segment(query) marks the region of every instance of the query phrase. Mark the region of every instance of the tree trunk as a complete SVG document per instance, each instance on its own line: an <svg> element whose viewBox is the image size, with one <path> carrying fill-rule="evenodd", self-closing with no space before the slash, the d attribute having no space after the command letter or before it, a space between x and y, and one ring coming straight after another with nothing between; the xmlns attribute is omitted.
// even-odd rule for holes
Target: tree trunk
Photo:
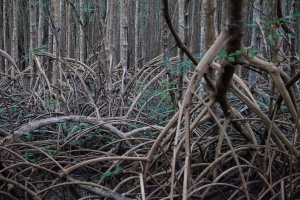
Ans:
<svg viewBox="0 0 300 200"><path fill-rule="evenodd" d="M140 3L139 5L140 1L138 0L136 0L135 5L135 33L134 46L135 52L134 56L135 54L134 60L135 72L136 74L139 66L139 27L140 29L139 24L139 11Z"/></svg>
<svg viewBox="0 0 300 200"><path fill-rule="evenodd" d="M252 23L254 24L258 24L260 19L261 4L261 0L254 0L253 5L253 18ZM253 27L252 29L251 44L251 48L257 50L260 48L259 45L259 38L258 29L257 27ZM257 74L255 71L251 70L249 72L249 88L253 88L256 84L257 80Z"/></svg>
<svg viewBox="0 0 300 200"><path fill-rule="evenodd" d="M2 18L3 20L0 21L0 49L4 50L2 49L4 49L3 45L4 41L3 43L4 39L3 36L5 31L3 27L4 27L5 20L4 20L5 18L2 16L4 15L3 10L3 5L6 3L2 1L0 3L0 16L1 16L4 18ZM5 66L3 61L4 61L3 57L1 57L0 60L0 70L2 73L5 72ZM0 75L0 80L2 77L2 75Z"/></svg>
<svg viewBox="0 0 300 200"><path fill-rule="evenodd" d="M112 91L113 87L113 73L114 69L115 51L115 44L114 37L116 24L115 26L115 13L116 4L115 0L111 0L110 4L110 13L109 20L108 35L108 50L109 60L108 64L109 78L108 83L109 91Z"/></svg>
<svg viewBox="0 0 300 200"><path fill-rule="evenodd" d="M6 52L8 52L8 48L6 47L8 47L7 38L7 29L8 31L7 22L7 14L8 14L7 12L6 1L3 1L3 50ZM8 74L8 62L6 58L4 61L4 70L5 74Z"/></svg>
<svg viewBox="0 0 300 200"><path fill-rule="evenodd" d="M128 59L128 0L121 0L120 3L120 62L123 70L122 81L122 86L121 91L123 92L124 87L124 83L127 72L128 65L127 67Z"/></svg>
<svg viewBox="0 0 300 200"><path fill-rule="evenodd" d="M84 15L83 11L84 1L80 0L79 3L79 11L80 19L81 23L80 23L78 24L79 28L79 60L82 62L86 61L85 60L85 46L84 29L83 31L84 27L80 24L84 24Z"/></svg>
<svg viewBox="0 0 300 200"><path fill-rule="evenodd" d="M32 88L35 83L36 79L37 71L36 65L34 65L33 57L34 51L35 46L36 48L36 7L35 3L36 4L35 0L30 0L29 5L29 20L30 26L29 45L29 66L31 73L31 79L30 84Z"/></svg>
<svg viewBox="0 0 300 200"><path fill-rule="evenodd" d="M13 0L13 17L12 40L11 47L12 57L15 63L18 63L19 61L18 44L18 28L19 10L19 5L18 0ZM12 67L11 74L12 77L15 77L16 74L15 73L16 69L13 68L15 67Z"/></svg>
<svg viewBox="0 0 300 200"><path fill-rule="evenodd" d="M53 26L54 24L53 30L54 30L53 49L53 54L57 57L61 56L60 55L59 48L60 34L60 26L59 28L60 22L60 0L54 0L53 3L54 13ZM60 71L59 62L55 59L53 63L52 76L52 84L54 85L55 101L56 108L55 111L58 112L60 111L60 104L59 97L60 95L59 90L60 86L59 88Z"/></svg>

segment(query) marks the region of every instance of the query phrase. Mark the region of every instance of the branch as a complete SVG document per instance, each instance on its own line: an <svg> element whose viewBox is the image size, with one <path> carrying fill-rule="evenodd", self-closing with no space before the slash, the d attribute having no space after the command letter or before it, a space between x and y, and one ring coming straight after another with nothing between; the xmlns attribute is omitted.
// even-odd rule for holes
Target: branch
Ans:
<svg viewBox="0 0 300 200"><path fill-rule="evenodd" d="M115 192L105 190L98 187L97 187L95 183L85 182L80 181L72 178L69 176L68 178L70 181L75 183L78 184L79 187L90 192L94 193L99 196L106 198L108 198L118 200L132 200L134 199L128 198L127 198Z"/></svg>
<svg viewBox="0 0 300 200"><path fill-rule="evenodd" d="M163 10L165 19L170 30L179 48L183 50L184 52L194 64L196 67L198 64L198 62L192 54L187 48L181 40L179 36L173 26L171 20L168 10L168 0L162 0L163 6Z"/></svg>

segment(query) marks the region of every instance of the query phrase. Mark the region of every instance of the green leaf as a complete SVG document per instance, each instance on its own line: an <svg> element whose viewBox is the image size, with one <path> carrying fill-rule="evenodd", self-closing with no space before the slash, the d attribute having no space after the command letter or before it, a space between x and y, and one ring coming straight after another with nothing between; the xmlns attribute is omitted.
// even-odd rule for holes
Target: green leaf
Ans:
<svg viewBox="0 0 300 200"><path fill-rule="evenodd" d="M257 24L248 24L246 25L250 28L259 28Z"/></svg>
<svg viewBox="0 0 300 200"><path fill-rule="evenodd" d="M255 52L253 51L249 51L249 55L253 58L255 56Z"/></svg>
<svg viewBox="0 0 300 200"><path fill-rule="evenodd" d="M257 54L260 54L264 51L260 50L250 49L249 48L248 53L251 57L253 57Z"/></svg>
<svg viewBox="0 0 300 200"><path fill-rule="evenodd" d="M282 36L278 33L277 33L273 35L273 38L276 39L281 37Z"/></svg>
<svg viewBox="0 0 300 200"><path fill-rule="evenodd" d="M296 38L296 36L294 35L295 34L289 33L287 34L289 38L297 39Z"/></svg>
<svg viewBox="0 0 300 200"><path fill-rule="evenodd" d="M111 172L107 172L107 173L102 174L101 178L105 178L111 176L113 174Z"/></svg>
<svg viewBox="0 0 300 200"><path fill-rule="evenodd" d="M233 57L228 57L227 60L231 62L235 62L235 58Z"/></svg>
<svg viewBox="0 0 300 200"><path fill-rule="evenodd" d="M285 33L283 29L279 29L278 33L279 31L279 34L284 35L284 33Z"/></svg>
<svg viewBox="0 0 300 200"><path fill-rule="evenodd" d="M221 58L223 58L227 57L227 53L224 49L220 51L217 55L218 56Z"/></svg>
<svg viewBox="0 0 300 200"><path fill-rule="evenodd" d="M264 22L263 23L263 24L268 25L272 24L273 22L273 20L268 20Z"/></svg>
<svg viewBox="0 0 300 200"><path fill-rule="evenodd" d="M300 15L300 11L295 13L291 16L295 17L299 17Z"/></svg>
<svg viewBox="0 0 300 200"><path fill-rule="evenodd" d="M234 53L236 53L236 55L238 55L242 54L248 50L238 50Z"/></svg>
<svg viewBox="0 0 300 200"><path fill-rule="evenodd" d="M23 155L24 159L28 160L29 156L29 151L27 147L25 150L24 157Z"/></svg>
<svg viewBox="0 0 300 200"><path fill-rule="evenodd" d="M118 174L122 169L122 167L118 166L118 168L117 166L113 172L113 174Z"/></svg>
<svg viewBox="0 0 300 200"><path fill-rule="evenodd" d="M284 18L280 18L275 22L279 22L277 23L280 24L286 21L286 19Z"/></svg>

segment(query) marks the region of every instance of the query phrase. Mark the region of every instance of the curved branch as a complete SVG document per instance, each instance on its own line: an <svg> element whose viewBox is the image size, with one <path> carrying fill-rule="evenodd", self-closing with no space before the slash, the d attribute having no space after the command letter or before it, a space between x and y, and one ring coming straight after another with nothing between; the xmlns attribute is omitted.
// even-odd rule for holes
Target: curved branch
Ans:
<svg viewBox="0 0 300 200"><path fill-rule="evenodd" d="M192 54L187 48L181 40L179 36L173 26L172 23L168 10L168 0L162 0L163 6L164 16L168 26L179 48L183 50L185 53L190 59L194 64L196 67L198 63L198 62Z"/></svg>

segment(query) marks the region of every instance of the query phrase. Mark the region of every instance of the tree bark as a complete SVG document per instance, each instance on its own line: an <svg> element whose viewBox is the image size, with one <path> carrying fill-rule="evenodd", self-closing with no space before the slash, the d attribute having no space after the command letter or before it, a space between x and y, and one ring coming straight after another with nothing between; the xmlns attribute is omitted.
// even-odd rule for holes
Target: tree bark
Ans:
<svg viewBox="0 0 300 200"><path fill-rule="evenodd" d="M79 13L81 23L78 24L79 28L79 60L82 62L86 61L85 60L85 51L84 30L83 31L84 27L81 25L84 24L84 15L83 11L84 1L80 0L79 3L79 11L80 15Z"/></svg>
<svg viewBox="0 0 300 200"><path fill-rule="evenodd" d="M123 92L124 87L124 83L127 72L128 66L127 67L128 61L128 0L121 0L120 3L120 61L123 71L122 78L122 82L121 91Z"/></svg>
<svg viewBox="0 0 300 200"><path fill-rule="evenodd" d="M59 49L60 33L60 29L59 25L60 19L60 0L55 0L53 1L54 17L53 22L54 28L53 26L54 33L53 46L53 54L57 57L61 56L60 55ZM52 83L54 87L55 99L56 104L55 102L56 108L55 106L55 111L58 112L60 111L60 106L59 95L60 97L59 88L60 70L59 63L57 59L55 59L53 63L52 74Z"/></svg>
<svg viewBox="0 0 300 200"><path fill-rule="evenodd" d="M33 55L34 53L34 49L36 46L36 7L35 3L36 4L35 0L30 0L29 5L29 18L30 26L29 45L29 67L31 70L31 79L30 83L31 87L35 84L36 79L37 71L36 65L34 65Z"/></svg>
<svg viewBox="0 0 300 200"><path fill-rule="evenodd" d="M253 5L253 18L252 23L255 24L259 24L261 7L261 0L254 0ZM259 48L259 40L258 29L257 27L253 27L252 29L251 44L251 48L258 50ZM253 88L256 84L257 78L257 74L255 71L251 70L249 72L249 88Z"/></svg>
<svg viewBox="0 0 300 200"><path fill-rule="evenodd" d="M139 14L140 0L136 0L135 5L135 33L134 46L135 52L134 56L135 54L134 60L135 72L136 74L139 66L139 27L140 29L139 24Z"/></svg>
<svg viewBox="0 0 300 200"><path fill-rule="evenodd" d="M18 28L19 10L19 5L18 0L13 0L13 17L12 40L11 47L12 57L15 63L18 63L19 61L18 43ZM11 71L11 76L14 77L15 77L16 73L15 75L16 68L15 70L14 67L13 67Z"/></svg>

